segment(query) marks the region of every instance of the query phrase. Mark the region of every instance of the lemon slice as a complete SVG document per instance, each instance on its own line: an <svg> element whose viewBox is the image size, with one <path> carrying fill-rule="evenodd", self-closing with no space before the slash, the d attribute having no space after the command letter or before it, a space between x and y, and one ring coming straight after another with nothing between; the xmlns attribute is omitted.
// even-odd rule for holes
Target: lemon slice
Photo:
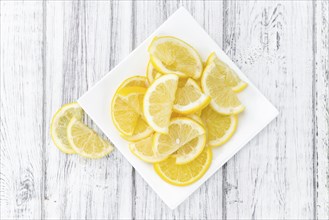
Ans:
<svg viewBox="0 0 329 220"><path fill-rule="evenodd" d="M179 113L184 114L191 114L198 111L208 105L210 101L210 97L209 96L202 93L201 89L198 85L194 80L189 78L189 79L185 80L183 79L179 80L178 87L176 92L176 96L173 108L173 110Z"/></svg>
<svg viewBox="0 0 329 220"><path fill-rule="evenodd" d="M130 136L134 135L135 128L139 120L142 115L142 107L143 99L146 89L141 87L128 87L121 89L114 95L111 106L111 113L113 122L117 129L121 133L125 136Z"/></svg>
<svg viewBox="0 0 329 220"><path fill-rule="evenodd" d="M132 153L140 159L145 162L152 163L158 162L162 161L168 157L169 156L164 155L160 155L155 152L152 147L153 140L153 136L150 136L137 142L131 143L129 144L129 148Z"/></svg>
<svg viewBox="0 0 329 220"><path fill-rule="evenodd" d="M94 131L88 127L79 120L75 118L72 118L67 127L67 135L70 145L74 150L78 154L84 157L94 159L103 157L107 155L112 152L113 146L108 142L103 139Z"/></svg>
<svg viewBox="0 0 329 220"><path fill-rule="evenodd" d="M227 142L232 136L236 130L238 122L238 119L237 115L223 115L219 114L215 111L209 106L202 111L202 113L201 118L204 123L206 130L207 130L208 144L211 147L215 147L220 146Z"/></svg>
<svg viewBox="0 0 329 220"><path fill-rule="evenodd" d="M146 73L148 81L150 84L153 83L154 80L162 76L162 74L155 69L154 68L150 60L147 67L147 73Z"/></svg>
<svg viewBox="0 0 329 220"><path fill-rule="evenodd" d="M145 138L149 136L153 133L154 133L154 130L146 123L144 118L143 117L139 117L136 123L133 134L130 136L126 136L122 134L119 135L126 140L127 140L131 142L135 142Z"/></svg>
<svg viewBox="0 0 329 220"><path fill-rule="evenodd" d="M144 76L135 76L128 78L122 82L120 86L118 87L117 92L121 89L123 88L130 87L140 87L147 88L149 85L147 78Z"/></svg>
<svg viewBox="0 0 329 220"><path fill-rule="evenodd" d="M153 141L153 149L159 154L167 156L171 155L173 153L196 138L201 140L193 142L191 146L197 150L201 149L202 150L206 143L206 132L203 126L191 119L181 117L183 118L175 118L171 120L168 131L168 134L155 133ZM179 162L183 163L182 161Z"/></svg>
<svg viewBox="0 0 329 220"><path fill-rule="evenodd" d="M164 36L160 37L155 37L149 46L148 51L151 56L151 61L153 65L159 72L167 74L176 74L181 77L190 77L196 79L200 78L203 68L203 64L201 60L200 56L194 48L185 42L181 40L171 36Z"/></svg>
<svg viewBox="0 0 329 220"><path fill-rule="evenodd" d="M211 53L207 60L207 62L208 66L211 62L215 62L218 69L225 77L225 82L227 86L231 87L234 92L240 92L246 88L248 84L240 79L233 69L232 69L225 63L219 59L217 55L216 55L215 52Z"/></svg>
<svg viewBox="0 0 329 220"><path fill-rule="evenodd" d="M203 134L193 139L186 144L181 147L175 152L176 164L184 164L188 163L192 161L200 155L203 150L206 144L207 138L206 139L206 134Z"/></svg>
<svg viewBox="0 0 329 220"><path fill-rule="evenodd" d="M74 117L78 119L78 120L82 120L83 116L83 111L81 107L80 107L78 103L68 103L70 104L63 105L55 114L52 119L50 130L52 139L57 148L61 150L63 152L68 154L72 154L76 152L71 148L67 139L67 134L66 132L67 126L72 118Z"/></svg>
<svg viewBox="0 0 329 220"><path fill-rule="evenodd" d="M195 159L189 163L182 165L176 164L176 157L172 156L165 160L161 162L154 164L154 168L156 172L162 179L171 184L179 186L184 186L189 185L195 182L201 178L206 172L210 166L212 159L212 153L210 147L205 147L201 154Z"/></svg>
<svg viewBox="0 0 329 220"><path fill-rule="evenodd" d="M211 62L205 69L202 76L201 83L204 93L210 96L211 100L210 104L215 111L221 114L229 115L233 114L237 114L243 111L245 108L241 103L234 92L230 87L226 85L225 75L220 71L215 62Z"/></svg>
<svg viewBox="0 0 329 220"><path fill-rule="evenodd" d="M172 113L172 107L174 103L175 97L175 93L177 88L178 80L178 76L174 74L167 74L155 80L152 84L148 89L144 97L144 115L147 122L155 131L162 133L168 133L168 128L170 121L170 117Z"/></svg>

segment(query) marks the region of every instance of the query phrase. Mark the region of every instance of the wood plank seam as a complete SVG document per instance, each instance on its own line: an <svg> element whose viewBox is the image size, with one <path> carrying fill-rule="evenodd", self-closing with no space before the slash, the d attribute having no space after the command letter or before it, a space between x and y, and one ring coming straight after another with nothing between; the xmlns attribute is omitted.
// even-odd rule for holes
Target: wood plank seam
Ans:
<svg viewBox="0 0 329 220"><path fill-rule="evenodd" d="M40 207L41 219L45 219L45 201L44 203L45 197L45 182L47 177L46 160L45 162L46 154L46 149L45 149L47 145L46 142L46 135L50 133L46 126L46 104L44 103L47 103L46 97L46 78L47 74L46 69L47 69L46 64L46 41L46 27L47 29L46 22L46 3L44 0L42 3L42 25L43 31L42 29L43 34L42 43L42 74L43 72L42 81L42 88L43 86L42 97L43 102L42 109L42 115L43 119L42 126L42 173L41 194L41 203Z"/></svg>
<svg viewBox="0 0 329 220"><path fill-rule="evenodd" d="M312 38L312 48L313 52L312 69L312 107L313 129L313 135L312 140L313 146L313 219L317 219L317 191L316 187L317 181L317 167L316 136L317 119L316 114L316 76L315 78L316 70L316 56L315 58L316 50L316 44L317 46L316 39L316 4L314 0L312 3L312 27L313 31Z"/></svg>
<svg viewBox="0 0 329 220"><path fill-rule="evenodd" d="M329 219L329 154L328 150L329 144L329 107L328 103L329 95L329 36L329 5L328 1L315 1L313 4L313 94L313 101L314 105L313 112L314 121L313 130L314 128L313 143L314 152L313 159L314 196L314 219Z"/></svg>

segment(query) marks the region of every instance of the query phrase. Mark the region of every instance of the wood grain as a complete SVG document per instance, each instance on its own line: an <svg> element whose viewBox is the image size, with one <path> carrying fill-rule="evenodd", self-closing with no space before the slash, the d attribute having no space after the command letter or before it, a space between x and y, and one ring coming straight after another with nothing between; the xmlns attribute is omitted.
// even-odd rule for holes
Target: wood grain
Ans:
<svg viewBox="0 0 329 220"><path fill-rule="evenodd" d="M224 46L227 52L261 91L278 109L280 113L277 119L266 128L232 159L227 164L224 179L226 210L225 216L229 219L284 219L310 219L314 218L313 183L313 153L312 82L312 12L312 2L256 2L228 1L225 7L226 15Z"/></svg>
<svg viewBox="0 0 329 220"><path fill-rule="evenodd" d="M269 1L158 1L30 1L1 1L0 6L0 151L0 219L222 219L329 219L329 16L329 1L308 2L304 1L279 2ZM49 135L50 120L58 108L63 104L74 101L85 92L125 57L181 6L185 7L218 44L224 49L260 90L280 111L280 116L265 129L188 199L175 210L170 210L136 172L118 151L100 160L89 160L73 155L64 155L54 146ZM89 118L85 118L88 124L102 134Z"/></svg>
<svg viewBox="0 0 329 220"><path fill-rule="evenodd" d="M130 27L130 16L131 8L130 3L106 2L58 2L48 1L46 5L48 31L46 35L47 48L47 98L50 102L47 106L47 121L49 121L54 113L62 104L74 101L118 63L121 59L129 53L131 49L129 45L130 35L126 34ZM47 143L47 157L45 182L46 186L45 193L46 198L45 213L45 218L78 219L84 218L91 219L123 219L131 218L132 207L131 196L132 190L131 167L118 151L105 158L98 160L89 160L73 155L65 155L56 149L48 136Z"/></svg>
<svg viewBox="0 0 329 220"><path fill-rule="evenodd" d="M42 54L43 46L42 42L43 36L43 27L42 20L43 12L42 3L38 2L13 2L1 1L1 11L0 26L1 40L0 45L1 99L0 141L1 139L0 202L1 206L0 219L6 219L10 218L19 219L39 219L41 214L43 191L42 170L43 146L43 70Z"/></svg>
<svg viewBox="0 0 329 220"><path fill-rule="evenodd" d="M329 219L329 1L320 1L314 3L314 14L315 12L314 21L314 27L315 27L313 39L314 55L314 80L313 84L314 114L315 118L314 125L315 129L314 144L315 145L314 152L314 176L315 194L314 196L316 204L315 209L315 217L319 219Z"/></svg>

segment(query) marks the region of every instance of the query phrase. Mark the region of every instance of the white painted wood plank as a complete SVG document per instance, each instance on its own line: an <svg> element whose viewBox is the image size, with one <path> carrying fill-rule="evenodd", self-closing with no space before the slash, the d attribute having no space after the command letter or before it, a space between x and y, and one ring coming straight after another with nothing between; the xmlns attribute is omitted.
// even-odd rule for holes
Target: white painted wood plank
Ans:
<svg viewBox="0 0 329 220"><path fill-rule="evenodd" d="M136 174L136 202L135 215L136 219L170 219L175 218L184 219L202 219L206 218L213 219L217 219L222 217L221 209L222 207L222 172L220 170L195 193L174 211L170 210L160 199L138 174ZM134 28L133 37L135 42L134 46L137 46L145 39L173 13L183 5L217 42L221 45L222 41L222 2L183 1L179 3L174 1L167 2L145 1L138 1L133 5L134 15Z"/></svg>
<svg viewBox="0 0 329 220"><path fill-rule="evenodd" d="M129 36L131 6L130 2L58 2L50 1L46 3L47 21L47 29L46 38L47 44L46 59L47 67L46 96L48 101L46 111L47 128L52 116L61 105L68 102L74 101L85 92L130 52L131 48L130 35ZM46 218L77 219L83 218L94 219L131 219L132 207L131 195L132 191L132 168L118 151L105 158L97 160L84 159L75 155L65 155L55 148L50 138L47 137L46 169L45 214Z"/></svg>
<svg viewBox="0 0 329 220"><path fill-rule="evenodd" d="M0 92L1 96L0 127L1 154L0 185L0 204L1 208L0 215L0 219L41 219L41 214L43 190L42 178L43 130L43 107L42 103L43 93L43 67L42 62L43 32L42 15L43 17L42 2L16 2L1 1L0 34L0 72L1 77L0 82L1 88Z"/></svg>
<svg viewBox="0 0 329 220"><path fill-rule="evenodd" d="M279 110L280 116L266 128L231 160L227 163L227 168L224 173L226 217L230 219L284 219L312 219L314 214L313 191L313 147L312 70L312 2L299 1L291 2L275 2L227 1L225 9L226 17L224 46L229 54L261 91Z"/></svg>
<svg viewBox="0 0 329 220"><path fill-rule="evenodd" d="M315 44L313 45L315 50L314 64L315 70L314 75L315 77L314 87L315 110L315 145L316 145L314 157L316 189L316 218L321 219L329 219L329 1L319 1L314 3L315 5L315 21L314 40Z"/></svg>

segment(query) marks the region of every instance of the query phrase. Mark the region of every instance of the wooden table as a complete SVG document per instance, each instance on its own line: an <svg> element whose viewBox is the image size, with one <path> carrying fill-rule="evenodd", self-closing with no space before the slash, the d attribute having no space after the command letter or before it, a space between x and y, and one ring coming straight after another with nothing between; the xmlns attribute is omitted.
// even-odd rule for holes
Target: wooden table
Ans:
<svg viewBox="0 0 329 220"><path fill-rule="evenodd" d="M40 1L14 2L3 0L0 5L1 73L1 167L0 184L1 218L28 219L50 218L59 219L173 219L216 219L220 218L235 219L283 219L329 219L329 35L329 1L316 2L300 1L283 2L247 1L107 1L70 2ZM173 13L180 7L184 6L247 75L267 98L279 109L280 115L174 212L165 205L118 151L100 160L89 160L73 155L64 155L54 146L49 135L50 120L55 112L62 104L74 101L84 93L125 57Z"/></svg>

